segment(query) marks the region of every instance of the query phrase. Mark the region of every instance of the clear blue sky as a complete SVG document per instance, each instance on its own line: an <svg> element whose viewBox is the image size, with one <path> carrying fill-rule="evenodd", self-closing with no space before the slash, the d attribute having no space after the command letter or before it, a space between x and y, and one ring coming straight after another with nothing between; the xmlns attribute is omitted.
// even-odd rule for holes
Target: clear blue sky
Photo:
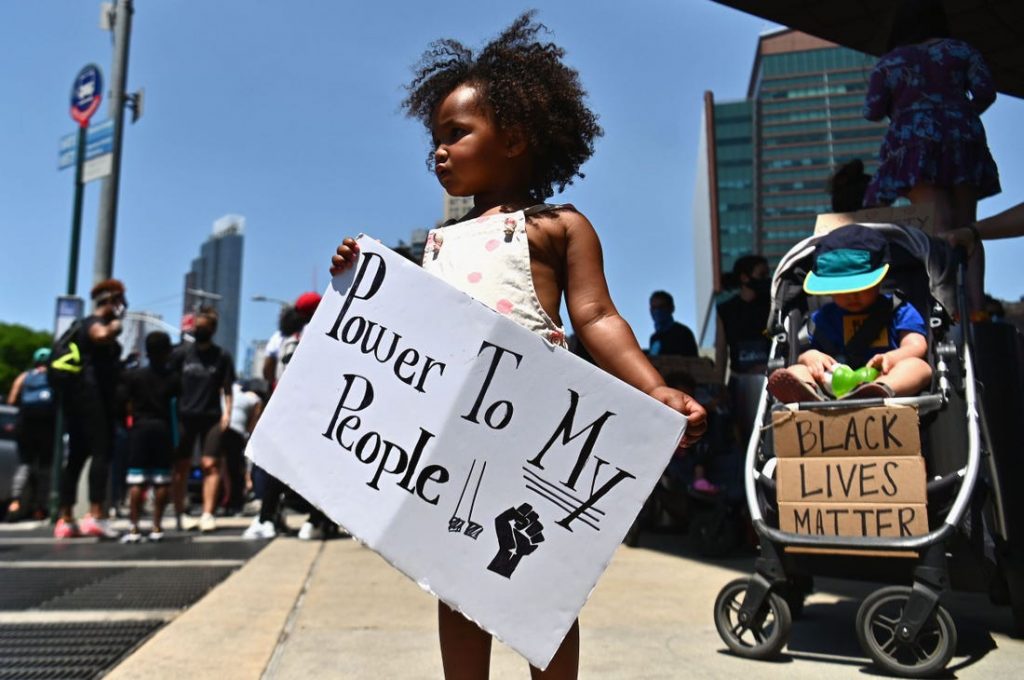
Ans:
<svg viewBox="0 0 1024 680"><path fill-rule="evenodd" d="M430 40L449 35L475 46L496 34L523 9L534 6L581 75L605 131L583 179L555 200L575 202L601 233L612 295L644 345L653 328L646 309L649 292L662 287L676 294L679 320L695 325L691 267L691 220L702 92L711 88L719 100L744 97L758 34L770 24L706 0L590 0L520 3L453 0L447 3L235 0L200 2L140 0L136 3L128 85L146 90L145 117L126 129L114 274L126 282L132 309L156 311L172 322L180 316L183 275L217 218L232 212L247 217L240 353L250 339L269 336L276 323L277 306L248 301L255 294L291 299L314 285L326 287L328 258L341 236L364 231L390 245L441 217L441 190L424 165L427 149L424 131L397 111L411 67ZM109 83L111 36L98 28L99 1L5 2L0 39L5 48L4 106L0 108L0 320L50 329L55 298L65 287L73 190L72 170L56 170L58 138L75 130L67 112L69 87L79 68L90 61L100 64ZM984 118L1005 191L980 205L983 216L1024 200L1024 137L1019 130L1024 102L1003 95ZM989 289L999 297L1017 299L1024 291L1020 270L1024 239L990 247ZM79 289L88 291L92 276L99 182L86 189ZM105 103L95 121L107 117Z"/></svg>

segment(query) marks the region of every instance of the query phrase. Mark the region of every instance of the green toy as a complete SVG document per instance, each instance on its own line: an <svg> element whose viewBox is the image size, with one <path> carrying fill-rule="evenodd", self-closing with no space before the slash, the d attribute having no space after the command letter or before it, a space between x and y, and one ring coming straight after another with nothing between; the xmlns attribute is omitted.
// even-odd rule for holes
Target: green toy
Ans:
<svg viewBox="0 0 1024 680"><path fill-rule="evenodd" d="M830 387L833 395L837 398L841 398L861 384L874 381L878 377L879 373L877 369L865 366L855 370L845 364L836 364L831 370L826 372L826 385Z"/></svg>

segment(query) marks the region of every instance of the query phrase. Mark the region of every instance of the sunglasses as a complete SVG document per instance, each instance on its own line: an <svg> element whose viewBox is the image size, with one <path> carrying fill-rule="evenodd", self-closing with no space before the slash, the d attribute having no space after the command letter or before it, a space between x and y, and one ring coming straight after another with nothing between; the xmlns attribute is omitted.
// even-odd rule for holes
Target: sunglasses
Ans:
<svg viewBox="0 0 1024 680"><path fill-rule="evenodd" d="M99 297L94 300L95 306L100 306L110 304L119 304L127 308L128 304L124 296L120 295L108 295Z"/></svg>

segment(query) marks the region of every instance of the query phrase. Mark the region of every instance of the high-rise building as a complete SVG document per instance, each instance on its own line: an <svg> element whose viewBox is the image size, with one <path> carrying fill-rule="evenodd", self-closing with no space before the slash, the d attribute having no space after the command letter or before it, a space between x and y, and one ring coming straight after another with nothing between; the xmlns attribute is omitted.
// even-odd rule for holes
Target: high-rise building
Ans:
<svg viewBox="0 0 1024 680"><path fill-rule="evenodd" d="M415 229L411 232L408 244L403 240L399 240L398 244L392 248L398 253L417 264L421 264L423 259L428 230L424 229Z"/></svg>
<svg viewBox="0 0 1024 680"><path fill-rule="evenodd" d="M212 235L201 246L200 255L192 261L191 269L185 276L185 290L183 316L192 314L203 306L211 306L217 310L219 318L217 331L213 341L237 358L243 246L244 217L237 215L227 215L214 222Z"/></svg>
<svg viewBox="0 0 1024 680"><path fill-rule="evenodd" d="M453 219L457 220L461 218L473 209L474 203L472 196L456 197L443 192L444 198L444 206L442 223Z"/></svg>
<svg viewBox="0 0 1024 680"><path fill-rule="evenodd" d="M723 291L723 274L730 272L736 258L748 253L762 253L773 267L794 244L812 233L816 215L831 211L828 180L837 167L855 158L862 159L869 174L877 167L877 153L887 125L864 120L862 110L867 82L876 58L791 29L780 29L760 35L745 100L718 103L711 92L705 92L698 163L694 223L697 311L703 316L702 337L708 338L716 297Z"/></svg>

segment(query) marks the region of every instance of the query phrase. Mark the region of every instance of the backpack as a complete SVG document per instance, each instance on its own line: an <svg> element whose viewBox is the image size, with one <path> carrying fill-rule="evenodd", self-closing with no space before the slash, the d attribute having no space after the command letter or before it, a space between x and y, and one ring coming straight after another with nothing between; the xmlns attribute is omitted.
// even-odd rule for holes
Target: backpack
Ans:
<svg viewBox="0 0 1024 680"><path fill-rule="evenodd" d="M82 325L81 320L76 320L71 325L57 340L52 347L49 363L47 365L46 377L49 385L53 390L64 391L72 388L79 383L83 367L81 351L77 341Z"/></svg>
<svg viewBox="0 0 1024 680"><path fill-rule="evenodd" d="M23 381L20 396L20 411L27 415L41 415L51 413L54 409L54 395L47 378L47 371L37 371L33 370L28 373Z"/></svg>
<svg viewBox="0 0 1024 680"><path fill-rule="evenodd" d="M298 345L301 335L301 330L289 336L283 340L278 355L278 360L276 374L276 379L279 380L290 362L293 355Z"/></svg>

